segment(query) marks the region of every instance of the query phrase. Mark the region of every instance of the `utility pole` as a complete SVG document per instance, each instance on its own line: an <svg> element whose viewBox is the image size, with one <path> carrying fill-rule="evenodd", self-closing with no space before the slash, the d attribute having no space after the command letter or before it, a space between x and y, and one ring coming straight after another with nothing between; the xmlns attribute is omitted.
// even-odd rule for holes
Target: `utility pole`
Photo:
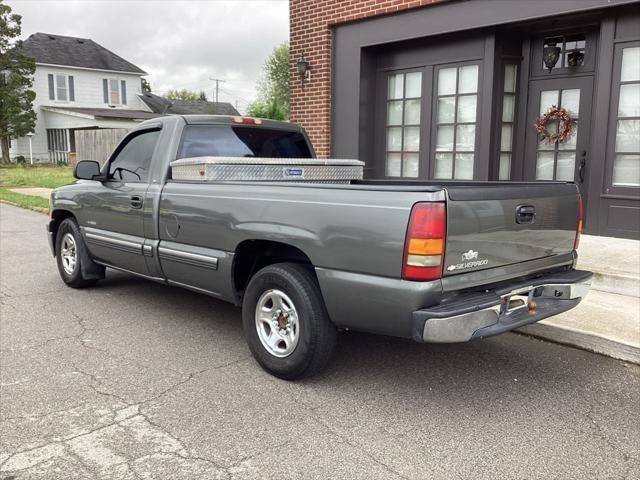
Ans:
<svg viewBox="0 0 640 480"><path fill-rule="evenodd" d="M222 82L224 83L225 81L224 79L212 78L210 78L210 80L215 81L216 85L215 88L215 92L214 99L215 103L218 103L219 87L219 83Z"/></svg>

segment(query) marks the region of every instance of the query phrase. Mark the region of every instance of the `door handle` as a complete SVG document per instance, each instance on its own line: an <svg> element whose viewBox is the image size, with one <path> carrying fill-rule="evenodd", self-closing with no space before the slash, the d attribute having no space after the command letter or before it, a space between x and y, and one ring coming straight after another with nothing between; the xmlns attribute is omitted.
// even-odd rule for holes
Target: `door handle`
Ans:
<svg viewBox="0 0 640 480"><path fill-rule="evenodd" d="M532 205L521 205L516 208L516 223L521 224L531 224L535 222L535 215L536 217L535 207Z"/></svg>
<svg viewBox="0 0 640 480"><path fill-rule="evenodd" d="M130 199L130 203L131 207L135 209L139 209L142 208L143 204L143 200L141 196L132 196Z"/></svg>
<svg viewBox="0 0 640 480"><path fill-rule="evenodd" d="M586 150L582 150L581 157L579 165L578 173L579 181L580 183L584 183L584 173L586 166L586 154L587 154Z"/></svg>

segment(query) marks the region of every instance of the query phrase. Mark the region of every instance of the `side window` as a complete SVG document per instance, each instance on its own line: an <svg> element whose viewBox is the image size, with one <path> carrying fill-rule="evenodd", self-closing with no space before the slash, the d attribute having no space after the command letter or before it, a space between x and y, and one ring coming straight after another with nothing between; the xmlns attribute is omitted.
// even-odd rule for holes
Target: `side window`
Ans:
<svg viewBox="0 0 640 480"><path fill-rule="evenodd" d="M130 139L109 165L109 177L118 180L133 182L147 182L149 169L151 161L160 132L161 131L150 131L138 135Z"/></svg>

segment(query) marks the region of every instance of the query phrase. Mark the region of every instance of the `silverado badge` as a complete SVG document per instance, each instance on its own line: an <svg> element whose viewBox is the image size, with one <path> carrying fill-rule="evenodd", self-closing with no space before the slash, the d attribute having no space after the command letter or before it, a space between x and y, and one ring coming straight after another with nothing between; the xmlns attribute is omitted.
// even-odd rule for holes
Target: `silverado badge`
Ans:
<svg viewBox="0 0 640 480"><path fill-rule="evenodd" d="M446 270L451 271L476 267L483 266L488 264L488 259L478 259L478 252L471 249L469 251L462 253L461 258L461 263L453 264L448 266Z"/></svg>

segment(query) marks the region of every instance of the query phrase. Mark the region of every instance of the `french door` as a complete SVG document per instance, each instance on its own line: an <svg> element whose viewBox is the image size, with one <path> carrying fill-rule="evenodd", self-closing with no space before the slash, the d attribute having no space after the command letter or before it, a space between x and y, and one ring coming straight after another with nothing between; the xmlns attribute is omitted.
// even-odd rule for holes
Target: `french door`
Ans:
<svg viewBox="0 0 640 480"><path fill-rule="evenodd" d="M524 180L548 180L575 181L579 187L585 204L587 200L587 191L590 159L589 152L593 79L590 75L582 77L530 80L526 122ZM562 142L547 144L534 128L535 120L541 116L553 105L568 110L573 120L573 131ZM552 134L558 131L558 120L547 123L547 128Z"/></svg>

